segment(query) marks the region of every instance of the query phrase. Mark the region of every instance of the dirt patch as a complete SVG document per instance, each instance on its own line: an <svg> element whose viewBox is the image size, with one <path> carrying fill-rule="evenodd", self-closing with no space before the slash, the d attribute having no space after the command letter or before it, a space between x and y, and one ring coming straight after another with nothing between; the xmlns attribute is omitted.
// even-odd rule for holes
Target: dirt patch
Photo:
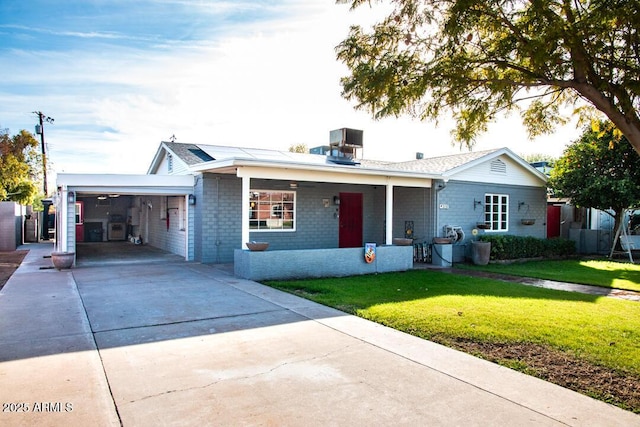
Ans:
<svg viewBox="0 0 640 427"><path fill-rule="evenodd" d="M640 377L606 368L575 357L561 351L530 343L481 343L460 339L440 343L459 350L542 379L561 386L607 402L636 413L640 413Z"/></svg>
<svg viewBox="0 0 640 427"><path fill-rule="evenodd" d="M0 291L7 281L19 266L28 252L27 250L19 250L11 252L0 252Z"/></svg>

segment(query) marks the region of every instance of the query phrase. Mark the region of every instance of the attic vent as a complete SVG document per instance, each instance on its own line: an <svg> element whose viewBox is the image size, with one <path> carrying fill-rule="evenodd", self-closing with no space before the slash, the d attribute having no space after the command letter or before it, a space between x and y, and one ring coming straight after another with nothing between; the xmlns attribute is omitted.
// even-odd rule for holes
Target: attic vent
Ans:
<svg viewBox="0 0 640 427"><path fill-rule="evenodd" d="M172 154L167 154L167 170L169 173L173 172L173 158Z"/></svg>
<svg viewBox="0 0 640 427"><path fill-rule="evenodd" d="M491 162L490 167L491 172L495 173L506 174L506 165L504 162L499 159L496 159Z"/></svg>

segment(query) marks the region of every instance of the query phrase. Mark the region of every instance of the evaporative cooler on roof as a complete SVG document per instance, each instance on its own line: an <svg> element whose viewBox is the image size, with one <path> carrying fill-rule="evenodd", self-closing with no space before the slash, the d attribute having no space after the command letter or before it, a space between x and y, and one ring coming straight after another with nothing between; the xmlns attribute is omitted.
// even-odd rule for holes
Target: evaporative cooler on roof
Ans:
<svg viewBox="0 0 640 427"><path fill-rule="evenodd" d="M357 155L357 150L363 148L363 131L349 128L342 128L330 131L330 152L328 158L328 160L334 163L352 165L357 164L354 160Z"/></svg>

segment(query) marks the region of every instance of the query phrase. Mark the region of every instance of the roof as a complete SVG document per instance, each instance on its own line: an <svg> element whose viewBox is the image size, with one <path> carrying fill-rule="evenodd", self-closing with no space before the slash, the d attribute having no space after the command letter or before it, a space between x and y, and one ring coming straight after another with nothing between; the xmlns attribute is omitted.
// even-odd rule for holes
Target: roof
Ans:
<svg viewBox="0 0 640 427"><path fill-rule="evenodd" d="M392 166L405 170L410 170L434 173L444 173L496 152L499 149L497 149L483 151L462 153L458 154L427 158L403 162L395 163Z"/></svg>
<svg viewBox="0 0 640 427"><path fill-rule="evenodd" d="M170 149L173 153L184 161L189 166L200 163L204 161L210 161L214 159L204 151L198 146L194 144L187 144L172 142L164 142L165 146Z"/></svg>
<svg viewBox="0 0 640 427"><path fill-rule="evenodd" d="M111 193L135 195L145 194L182 195L191 193L193 191L194 179L193 175L150 175L114 174L84 174L58 173L56 181L57 185L66 187L70 190L86 194L111 194Z"/></svg>
<svg viewBox="0 0 640 427"><path fill-rule="evenodd" d="M392 162L362 159L358 159L356 165L344 165L334 163L324 155L299 153L269 149L236 147L202 144L189 144L174 142L163 142L150 168L152 171L157 164L159 154L164 148L185 162L190 168L192 172L201 172L214 169L233 168L239 165L258 164L264 166L317 170L331 168L366 174L376 172L397 175L423 176L425 178L448 180L454 178L455 174L484 162L503 156L510 158L532 174L545 181L545 176L507 148L501 148L474 152L470 152L399 162Z"/></svg>

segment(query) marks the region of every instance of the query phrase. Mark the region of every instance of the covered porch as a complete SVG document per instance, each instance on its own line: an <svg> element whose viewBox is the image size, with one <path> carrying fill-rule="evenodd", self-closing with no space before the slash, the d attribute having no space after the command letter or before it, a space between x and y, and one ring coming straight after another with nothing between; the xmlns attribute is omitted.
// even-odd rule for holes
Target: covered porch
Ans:
<svg viewBox="0 0 640 427"><path fill-rule="evenodd" d="M208 162L193 168L202 173L202 179L196 179L196 195L213 195L215 202L208 205L209 212L217 222L207 223L204 214L202 228L215 228L224 220L225 212L232 209L240 218L236 244L227 256L232 256L235 249L247 249L247 241L269 241L272 249L321 249L341 247L362 247L365 242L374 242L380 245L392 245L394 237L406 237L408 222L421 223L421 237L430 238L433 233L431 229L432 185L433 177L420 173L377 168L326 164L322 156L316 156L323 162L316 165L240 159ZM285 200L272 203L270 218L261 221L260 207L263 193L276 193ZM279 228L268 223L285 219L277 209L284 209L290 216L288 224ZM214 234L214 240L222 247L231 230ZM361 232L350 239L344 235L354 228Z"/></svg>
<svg viewBox="0 0 640 427"><path fill-rule="evenodd" d="M431 238L433 195L431 190L433 177L412 172L327 164L321 156L322 163L317 165L272 162L241 159L209 162L196 167L203 176L196 178L196 195L213 201L198 208L204 209L195 230L208 230L213 230L207 237L211 245L203 241L201 253L195 256L203 262L222 263L234 262L236 276L258 280L270 278L317 277L407 270L413 267L413 247L394 245L394 238ZM376 245L378 257L374 263L365 263L364 247L368 242ZM250 252L247 242L268 242L269 248L263 252ZM235 227L224 227L229 211L234 212Z"/></svg>

